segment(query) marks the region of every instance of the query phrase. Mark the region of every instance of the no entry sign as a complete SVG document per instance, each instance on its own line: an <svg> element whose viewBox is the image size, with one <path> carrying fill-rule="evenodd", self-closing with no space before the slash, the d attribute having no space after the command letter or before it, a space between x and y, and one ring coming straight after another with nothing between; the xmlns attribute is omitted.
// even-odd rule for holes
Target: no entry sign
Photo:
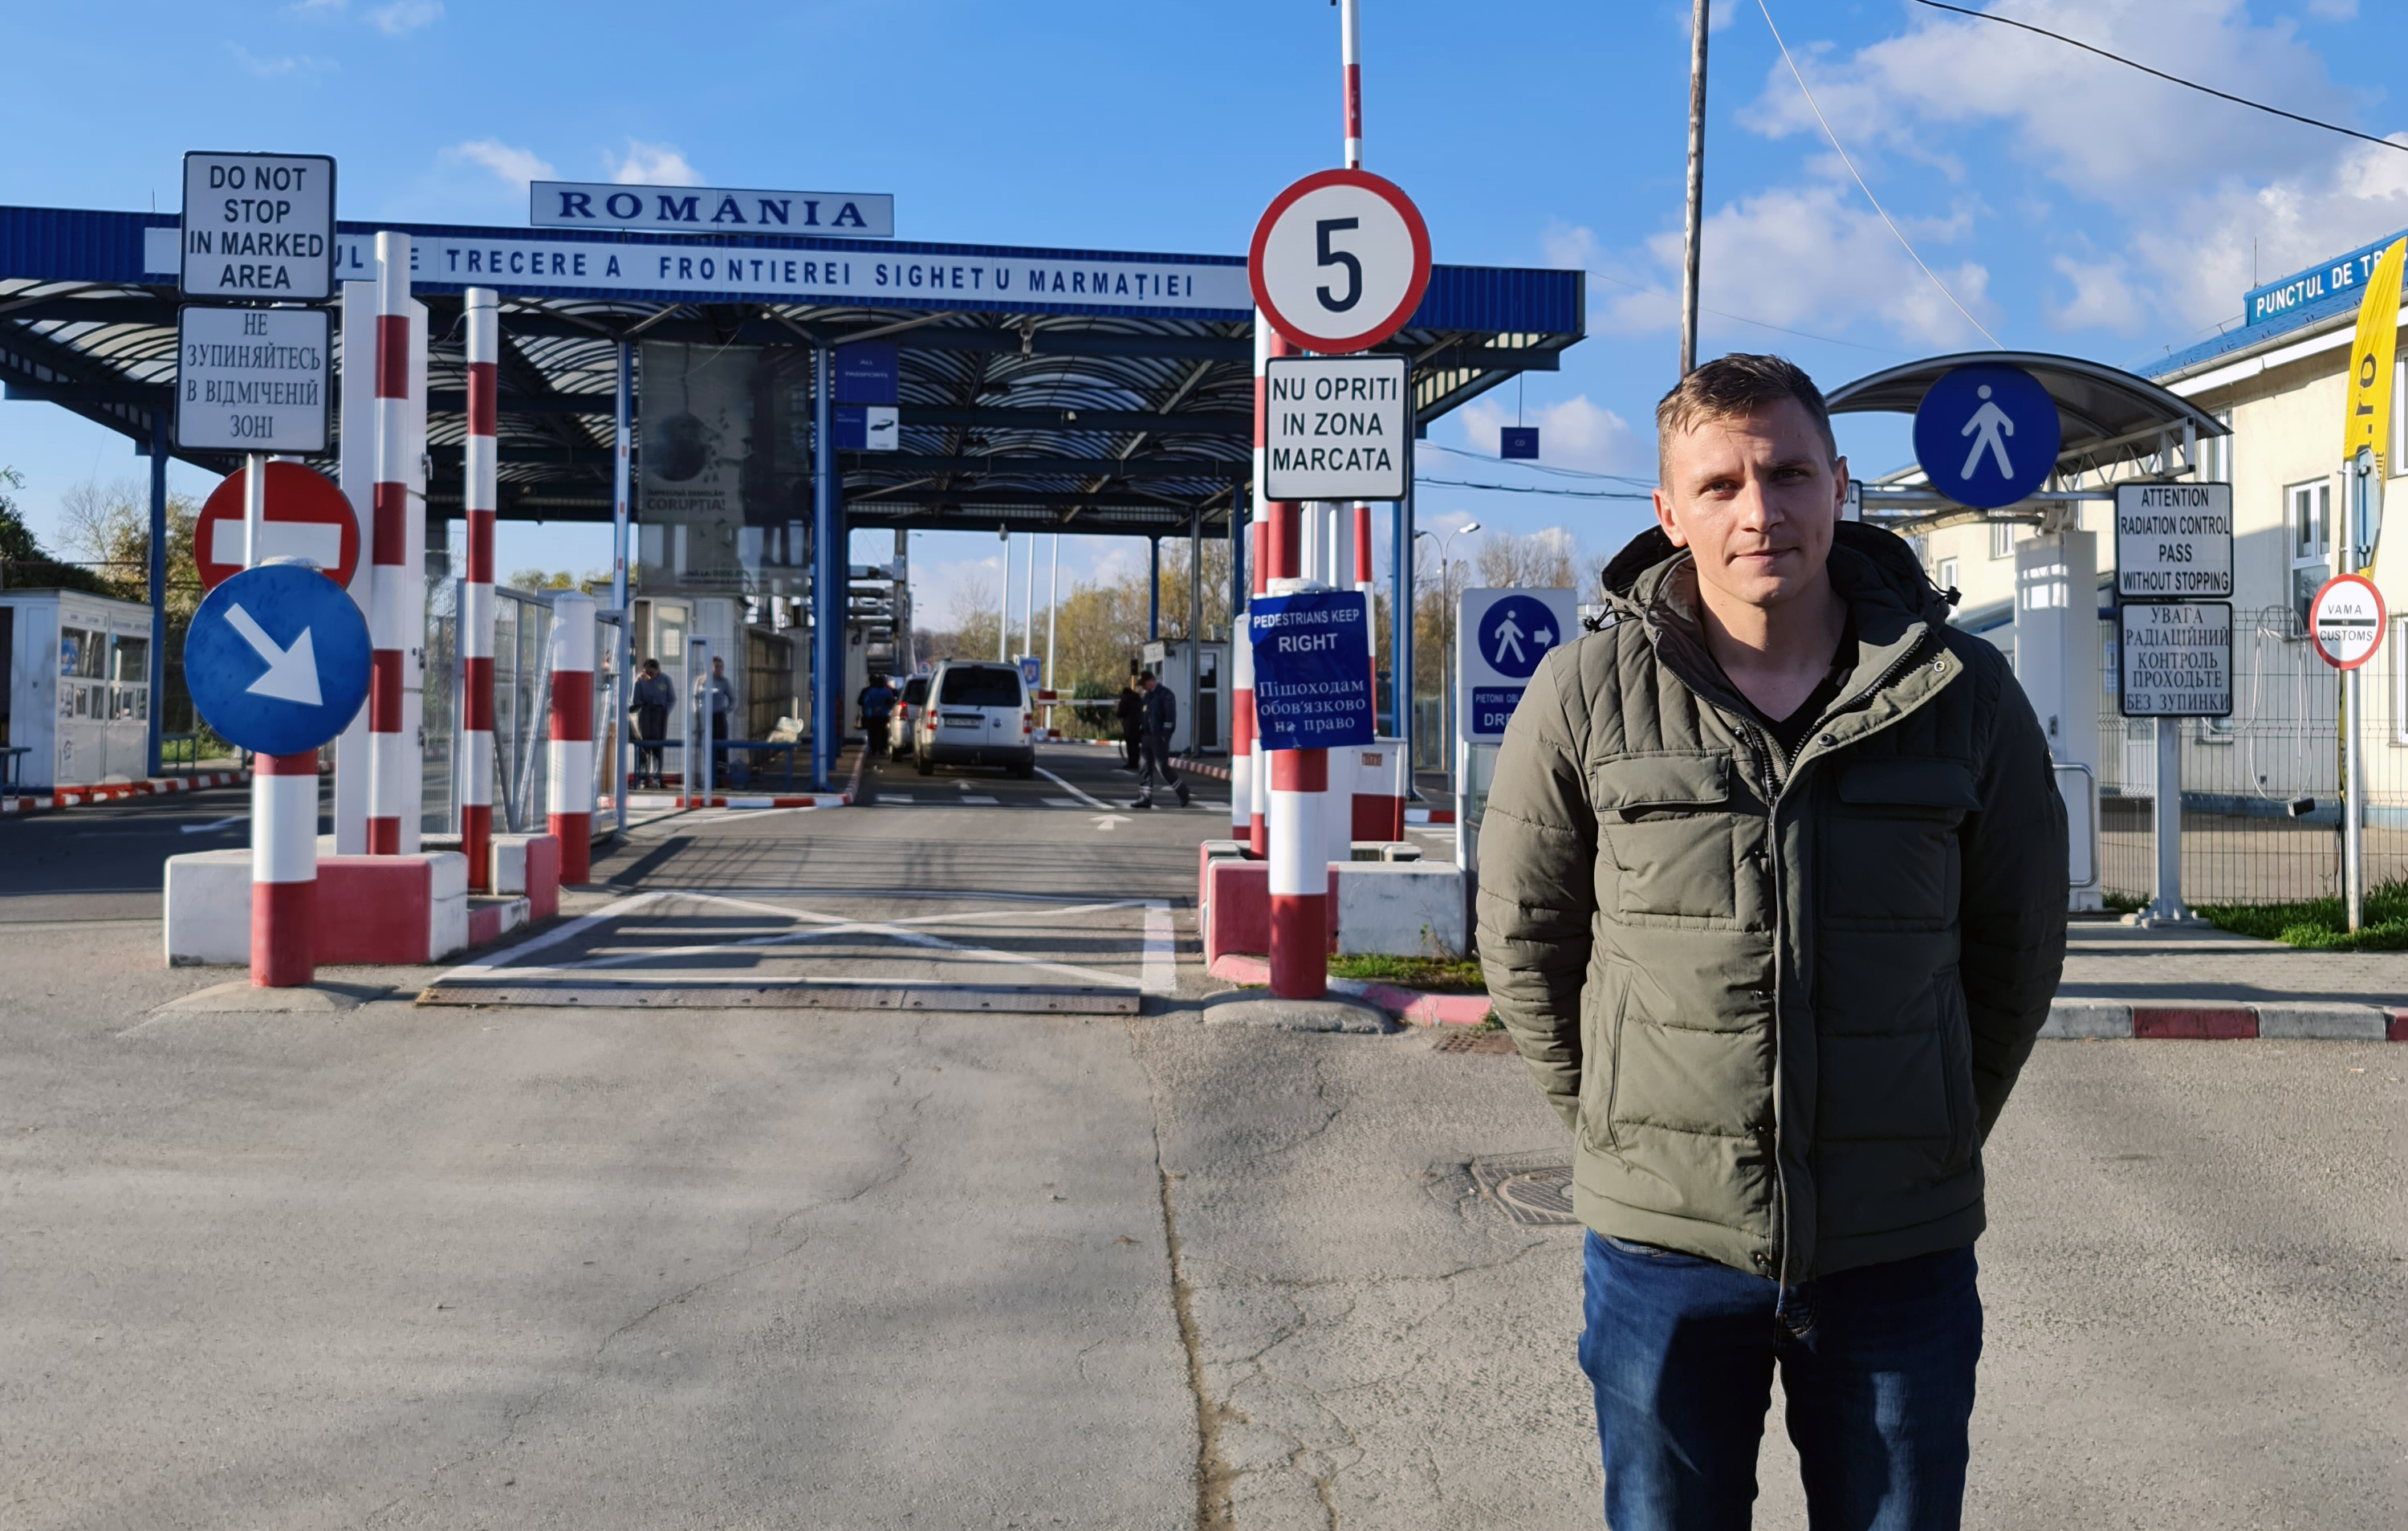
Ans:
<svg viewBox="0 0 2408 1531"><path fill-rule="evenodd" d="M331 481L305 465L282 462L265 463L264 543L257 560L284 556L307 557L338 585L348 588L359 563L361 533L348 498ZM206 500L195 528L195 563L204 589L211 589L244 567L244 501L246 471L237 471L221 482Z"/></svg>
<svg viewBox="0 0 2408 1531"><path fill-rule="evenodd" d="M1317 353L1342 354L1367 349L1394 334L1416 310L1428 281L1430 261L1427 229L1412 201L1394 184L1366 171L1340 168L1310 175L1283 191L1261 216L1250 245L1248 271L1255 303L1269 323L1293 344Z"/></svg>
<svg viewBox="0 0 2408 1531"><path fill-rule="evenodd" d="M2329 581L2315 595L2310 613L2310 638L2319 657L2335 669L2353 670L2365 663L2377 649L2386 620L2385 605L2375 586L2361 575L2344 573Z"/></svg>

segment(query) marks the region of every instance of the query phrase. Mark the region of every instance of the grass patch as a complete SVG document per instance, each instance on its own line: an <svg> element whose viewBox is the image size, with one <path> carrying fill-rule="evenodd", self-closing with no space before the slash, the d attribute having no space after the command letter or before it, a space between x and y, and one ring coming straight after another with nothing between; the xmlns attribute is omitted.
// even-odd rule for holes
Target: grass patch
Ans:
<svg viewBox="0 0 2408 1531"><path fill-rule="evenodd" d="M2101 902L2104 908L2121 914L2133 914L2143 908L2148 901L2147 896L2115 891L2108 891L2101 894Z"/></svg>
<svg viewBox="0 0 2408 1531"><path fill-rule="evenodd" d="M2257 938L2277 941L2304 950L2408 951L2408 879L2397 879L2369 889L2364 903L2364 925L2355 933L2347 932L2344 902L2338 896L2286 903L2198 905L2196 911L2224 930Z"/></svg>
<svg viewBox="0 0 2408 1531"><path fill-rule="evenodd" d="M1477 960L1453 960L1434 959L1383 956L1348 956L1331 958L1327 971L1334 976L1368 982L1386 983L1426 991L1447 993L1485 993L1484 976Z"/></svg>

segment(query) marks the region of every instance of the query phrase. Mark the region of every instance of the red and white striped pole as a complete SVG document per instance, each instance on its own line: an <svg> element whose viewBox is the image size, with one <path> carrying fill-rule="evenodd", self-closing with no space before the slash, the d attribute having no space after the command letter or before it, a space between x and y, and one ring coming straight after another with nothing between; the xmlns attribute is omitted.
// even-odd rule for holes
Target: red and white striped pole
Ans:
<svg viewBox="0 0 2408 1531"><path fill-rule="evenodd" d="M1340 0L1342 83L1344 105L1344 166L1351 169L1360 168L1363 123L1359 54L1358 0Z"/></svg>
<svg viewBox="0 0 2408 1531"><path fill-rule="evenodd" d="M457 641L463 660L460 779L462 849L467 862L467 886L474 890L490 892L494 699L494 648L495 615L494 542L498 493L497 410L498 296L495 290L471 287L465 293L467 364L465 506L466 514L466 566Z"/></svg>
<svg viewBox="0 0 2408 1531"><path fill-rule="evenodd" d="M569 885L589 881L592 818L595 807L595 748L594 729L595 677L597 645L596 603L582 594L563 594L554 598L551 657L552 671L547 769L549 787L548 831L560 841L561 880Z"/></svg>
<svg viewBox="0 0 2408 1531"><path fill-rule="evenodd" d="M1254 773L1252 643L1242 607L1233 624L1231 649L1232 685L1230 716L1230 819L1232 839L1244 843L1249 837Z"/></svg>
<svg viewBox="0 0 2408 1531"><path fill-rule="evenodd" d="M1259 746L1259 726L1251 688L1253 674L1249 655L1247 709L1250 746L1254 750L1250 759L1251 785L1244 809L1249 857L1257 859L1268 859L1268 772L1267 758ZM1268 552L1269 542L1268 523L1258 514L1249 528L1251 595L1257 597L1268 594Z"/></svg>
<svg viewBox="0 0 2408 1531"><path fill-rule="evenodd" d="M373 662L368 702L371 762L366 850L371 855L400 855L402 848L401 816L408 803L403 666L416 643L408 630L408 483L411 477L408 384L410 353L409 290L410 238L405 234L380 231L376 238L378 297L374 378L377 437L370 546L373 573L369 616Z"/></svg>
<svg viewBox="0 0 2408 1531"><path fill-rule="evenodd" d="M1318 999L1326 992L1327 929L1327 854L1323 818L1327 775L1326 750L1276 750L1268 753L1267 869L1270 900L1269 956L1271 994L1282 999ZM1255 316L1254 440L1255 498L1266 528L1264 556L1258 562L1266 587L1277 594L1283 580L1290 589L1302 574L1300 508L1296 503L1271 500L1265 494L1267 406L1266 364L1272 356L1288 354L1289 348L1258 310Z"/></svg>
<svg viewBox="0 0 2408 1531"><path fill-rule="evenodd" d="M319 792L319 758L315 749L282 756L256 755L253 760L250 974L253 988L305 987L314 979L314 923Z"/></svg>

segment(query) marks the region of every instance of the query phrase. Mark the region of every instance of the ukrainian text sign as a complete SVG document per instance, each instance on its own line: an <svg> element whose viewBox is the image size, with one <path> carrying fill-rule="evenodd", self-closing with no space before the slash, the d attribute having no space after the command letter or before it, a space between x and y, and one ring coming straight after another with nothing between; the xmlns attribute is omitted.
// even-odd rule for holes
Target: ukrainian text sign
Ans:
<svg viewBox="0 0 2408 1531"><path fill-rule="evenodd" d="M1372 696L1369 684L1370 637L1367 597L1353 591L1320 591L1280 597L1255 596L1245 613L1254 660L1254 700L1258 712L1258 746L1267 750L1316 749L1369 744L1374 737Z"/></svg>
<svg viewBox="0 0 2408 1531"><path fill-rule="evenodd" d="M2232 711L2232 607L2229 602L2131 601L2119 606L2119 707L2127 717L2228 716Z"/></svg>
<svg viewBox="0 0 2408 1531"><path fill-rule="evenodd" d="M330 315L322 309L218 308L188 304L179 313L175 426L176 445L188 450L315 455L327 449Z"/></svg>
<svg viewBox="0 0 2408 1531"><path fill-rule="evenodd" d="M1402 499L1406 489L1407 359L1400 355L1275 358L1266 363L1265 499Z"/></svg>
<svg viewBox="0 0 2408 1531"><path fill-rule="evenodd" d="M2116 594L2120 597L2160 599L2191 599L2230 596L2234 593L2231 486L2224 484L2125 484L2117 486L2115 507Z"/></svg>

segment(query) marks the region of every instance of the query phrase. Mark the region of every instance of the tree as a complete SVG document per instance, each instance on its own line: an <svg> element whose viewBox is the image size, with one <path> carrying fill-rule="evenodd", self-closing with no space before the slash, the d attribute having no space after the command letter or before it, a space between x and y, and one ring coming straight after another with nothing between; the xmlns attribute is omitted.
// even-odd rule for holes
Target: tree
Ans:
<svg viewBox="0 0 2408 1531"><path fill-rule="evenodd" d="M100 579L92 571L53 559L41 546L7 491L23 488L23 475L12 468L0 467L0 587L64 587L102 594L108 593Z"/></svg>
<svg viewBox="0 0 2408 1531"><path fill-rule="evenodd" d="M1480 583L1483 587L1577 588L1573 538L1562 527L1552 527L1528 535L1491 533L1482 542L1477 556Z"/></svg>

